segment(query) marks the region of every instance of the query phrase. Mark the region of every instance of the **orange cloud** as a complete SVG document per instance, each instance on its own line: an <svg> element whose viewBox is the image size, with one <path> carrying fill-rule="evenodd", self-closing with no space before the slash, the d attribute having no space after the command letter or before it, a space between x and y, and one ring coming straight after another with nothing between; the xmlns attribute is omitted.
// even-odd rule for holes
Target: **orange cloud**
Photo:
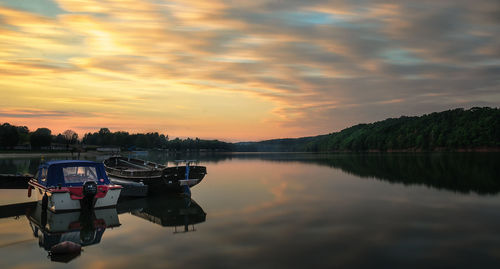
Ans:
<svg viewBox="0 0 500 269"><path fill-rule="evenodd" d="M388 4L366 3L360 4L334 0L323 3L254 1L250 2L200 1L144 1L139 5L134 1L97 1L57 0L61 10L50 16L0 6L0 16L3 24L0 28L0 106L9 109L23 108L47 111L73 111L74 116L47 120L54 126L74 125L70 119L76 115L87 115L79 118L87 127L100 125L134 131L149 130L168 130L174 136L205 136L243 140L327 133L354 124L407 113L408 106L423 112L443 105L426 93L437 93L450 97L455 93L472 102L498 104L492 68L499 66L494 44L498 44L498 31L491 27L491 20L485 17L487 10L459 2L455 7L470 11L466 17L448 8L449 4L436 2L431 9L425 8L428 3L410 4L406 1ZM457 102L450 99L439 99L450 106Z"/></svg>

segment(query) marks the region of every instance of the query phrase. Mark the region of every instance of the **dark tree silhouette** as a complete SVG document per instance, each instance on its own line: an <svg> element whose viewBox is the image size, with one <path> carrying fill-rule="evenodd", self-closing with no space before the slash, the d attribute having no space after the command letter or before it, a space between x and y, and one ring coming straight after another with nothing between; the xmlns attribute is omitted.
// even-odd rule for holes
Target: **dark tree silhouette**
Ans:
<svg viewBox="0 0 500 269"><path fill-rule="evenodd" d="M35 132L31 133L30 137L30 141L32 148L36 149L40 149L41 147L50 146L51 144L52 139L51 130L47 128L38 128Z"/></svg>
<svg viewBox="0 0 500 269"><path fill-rule="evenodd" d="M486 148L500 148L500 110L496 108L480 108L476 107L468 110L457 109L415 117L408 117L392 118L369 124L360 124L350 127L338 132L320 136L294 139L279 139L257 142L237 143L235 149L239 151L281 151L285 152L296 151L363 151L376 150L380 151L403 150L415 151L469 149Z"/></svg>
<svg viewBox="0 0 500 269"><path fill-rule="evenodd" d="M5 123L0 126L0 147L5 148L11 148L17 145L20 139L20 136L17 127L9 124Z"/></svg>

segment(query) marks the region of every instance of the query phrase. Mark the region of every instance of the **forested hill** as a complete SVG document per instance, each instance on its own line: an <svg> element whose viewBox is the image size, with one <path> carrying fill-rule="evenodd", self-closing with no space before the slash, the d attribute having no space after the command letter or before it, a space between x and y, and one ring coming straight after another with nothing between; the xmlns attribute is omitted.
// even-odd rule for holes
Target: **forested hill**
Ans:
<svg viewBox="0 0 500 269"><path fill-rule="evenodd" d="M496 108L476 108L467 110L457 109L433 113L421 116L411 117L390 118L385 120L369 124L359 124L335 133L313 137L308 137L293 139L279 139L256 142L235 143L235 150L240 151L346 151L419 151L477 149L489 149L498 150L500 146L500 110Z"/></svg>

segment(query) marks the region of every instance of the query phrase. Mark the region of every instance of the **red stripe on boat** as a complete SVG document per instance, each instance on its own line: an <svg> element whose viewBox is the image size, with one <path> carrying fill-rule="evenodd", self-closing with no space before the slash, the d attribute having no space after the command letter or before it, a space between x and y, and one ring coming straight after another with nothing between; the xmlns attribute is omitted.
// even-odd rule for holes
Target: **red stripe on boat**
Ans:
<svg viewBox="0 0 500 269"><path fill-rule="evenodd" d="M58 193L69 192L70 194L70 198L74 200L79 200L84 198L83 191L83 186L79 186L75 187L68 187L54 188L50 188L47 190L53 193ZM96 193L95 198L104 198L109 190L117 189L121 189L122 187L118 185L109 185L111 186L103 185L99 185L98 188L97 195Z"/></svg>

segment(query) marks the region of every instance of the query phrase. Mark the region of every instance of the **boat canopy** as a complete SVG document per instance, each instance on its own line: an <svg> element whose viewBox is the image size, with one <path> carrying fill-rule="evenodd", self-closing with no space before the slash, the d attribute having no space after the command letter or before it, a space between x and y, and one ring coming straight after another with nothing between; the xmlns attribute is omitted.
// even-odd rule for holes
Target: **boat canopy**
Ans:
<svg viewBox="0 0 500 269"><path fill-rule="evenodd" d="M87 181L94 181L99 185L108 185L110 182L106 174L103 164L91 161L73 160L63 160L59 161L50 161L40 165L36 178L39 184L46 186L62 187L67 186L82 186Z"/></svg>

